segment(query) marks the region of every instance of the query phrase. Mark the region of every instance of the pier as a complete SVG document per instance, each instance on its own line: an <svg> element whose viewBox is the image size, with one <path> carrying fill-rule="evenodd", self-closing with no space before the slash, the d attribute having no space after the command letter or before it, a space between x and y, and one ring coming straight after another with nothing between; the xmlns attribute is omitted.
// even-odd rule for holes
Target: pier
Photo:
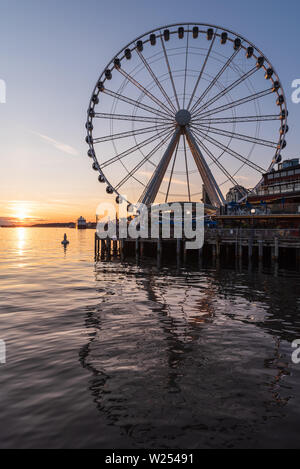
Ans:
<svg viewBox="0 0 300 469"><path fill-rule="evenodd" d="M233 228L209 228L205 230L205 239L204 246L199 250L186 250L186 242L191 240L181 239L165 239L161 238L153 239L142 239L144 238L115 240L109 239L101 240L95 233L95 256L96 260L108 260L114 257L119 257L124 260L127 257L134 257L138 258L149 257L165 258L182 262L201 260L204 256L214 259L222 257L224 258L247 259L251 262L254 260L262 261L267 258L272 261L278 262L288 254L297 260L297 264L300 264L300 229L255 229Z"/></svg>

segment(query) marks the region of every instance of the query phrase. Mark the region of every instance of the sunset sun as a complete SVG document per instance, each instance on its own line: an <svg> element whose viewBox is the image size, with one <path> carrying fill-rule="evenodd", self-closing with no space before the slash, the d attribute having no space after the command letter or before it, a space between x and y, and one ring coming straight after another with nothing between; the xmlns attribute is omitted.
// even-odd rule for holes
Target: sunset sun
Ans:
<svg viewBox="0 0 300 469"><path fill-rule="evenodd" d="M17 218L21 221L22 221L26 218L26 214L27 215L25 210L21 210L16 214L16 218Z"/></svg>
<svg viewBox="0 0 300 469"><path fill-rule="evenodd" d="M14 215L16 219L21 222L28 218L28 211L26 207L22 206L18 206L15 211L15 215Z"/></svg>

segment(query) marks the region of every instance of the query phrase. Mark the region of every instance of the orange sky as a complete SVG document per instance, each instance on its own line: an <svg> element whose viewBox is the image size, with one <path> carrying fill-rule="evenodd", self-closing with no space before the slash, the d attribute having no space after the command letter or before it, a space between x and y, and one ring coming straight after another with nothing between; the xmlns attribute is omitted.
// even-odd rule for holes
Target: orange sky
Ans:
<svg viewBox="0 0 300 469"><path fill-rule="evenodd" d="M9 36L9 47L1 47L0 82L6 83L7 93L5 103L0 101L0 176L0 224L19 223L75 222L81 215L89 221L94 221L98 205L102 202L114 203L115 195L109 196L105 192L106 185L98 182L97 174L92 169L92 161L87 157L86 132L85 127L87 108L94 85L106 63L113 58L116 52L136 36L157 26L174 22L186 17L186 5L182 3L173 8L171 1L135 2L133 22L132 8L124 9L120 0L108 3L103 11L100 1L88 0L92 7L88 8L85 2L28 2L18 2L18 9L12 1L7 0L0 32L0 43L5 44ZM204 14L201 2L189 2L189 17L230 27L253 40L274 61L289 101L289 123L288 146L283 158L293 157L299 154L299 138L300 106L291 102L292 83L299 75L297 30L299 14L291 14L290 9L270 10L271 1L259 2L245 14L244 4L237 2L231 6L219 0L215 0L212 5L206 3ZM240 180L241 184L251 188L258 182L256 173L254 180ZM264 19L271 12L272 17L268 25ZM293 1L295 10L299 12L299 4ZM281 29L282 34L274 35L273 31ZM257 159L263 158L259 152Z"/></svg>
<svg viewBox="0 0 300 469"><path fill-rule="evenodd" d="M35 224L36 223L63 222L75 222L80 215L82 215L89 221L95 221L95 215L97 206L99 201L90 199L89 201L85 200L80 202L80 200L71 202L67 200L32 201L28 200L17 200L9 201L5 204L0 205L1 214L0 219L0 224L13 223Z"/></svg>

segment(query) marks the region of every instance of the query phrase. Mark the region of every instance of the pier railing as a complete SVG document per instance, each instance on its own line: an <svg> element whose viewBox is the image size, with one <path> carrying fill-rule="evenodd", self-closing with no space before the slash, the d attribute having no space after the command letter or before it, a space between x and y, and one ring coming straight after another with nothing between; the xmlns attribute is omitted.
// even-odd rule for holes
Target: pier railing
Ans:
<svg viewBox="0 0 300 469"><path fill-rule="evenodd" d="M296 240L300 242L300 229L250 229L238 228L234 229L226 228L210 228L205 230L205 239L214 239L218 238L222 240L228 239L232 240L237 239L253 239L270 240L278 238L284 240Z"/></svg>
<svg viewBox="0 0 300 469"><path fill-rule="evenodd" d="M291 203L287 202L285 203L278 203L258 205L250 205L249 207L245 206L240 206L228 208L228 215L252 215L251 209L255 209L255 215L300 215L300 203Z"/></svg>

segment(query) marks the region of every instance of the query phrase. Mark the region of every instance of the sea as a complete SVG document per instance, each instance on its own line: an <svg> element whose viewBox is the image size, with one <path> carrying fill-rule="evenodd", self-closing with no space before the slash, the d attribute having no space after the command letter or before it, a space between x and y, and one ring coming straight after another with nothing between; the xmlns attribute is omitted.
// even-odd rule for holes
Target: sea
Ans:
<svg viewBox="0 0 300 469"><path fill-rule="evenodd" d="M102 262L94 262L94 230L38 228L0 228L0 343L2 347L2 362L0 368L0 448L190 449L245 448L300 448L300 356L296 341L300 339L300 273L291 269L217 263L176 265L169 262L157 266L156 259L114 259ZM65 232L71 244L64 248L61 244Z"/></svg>

